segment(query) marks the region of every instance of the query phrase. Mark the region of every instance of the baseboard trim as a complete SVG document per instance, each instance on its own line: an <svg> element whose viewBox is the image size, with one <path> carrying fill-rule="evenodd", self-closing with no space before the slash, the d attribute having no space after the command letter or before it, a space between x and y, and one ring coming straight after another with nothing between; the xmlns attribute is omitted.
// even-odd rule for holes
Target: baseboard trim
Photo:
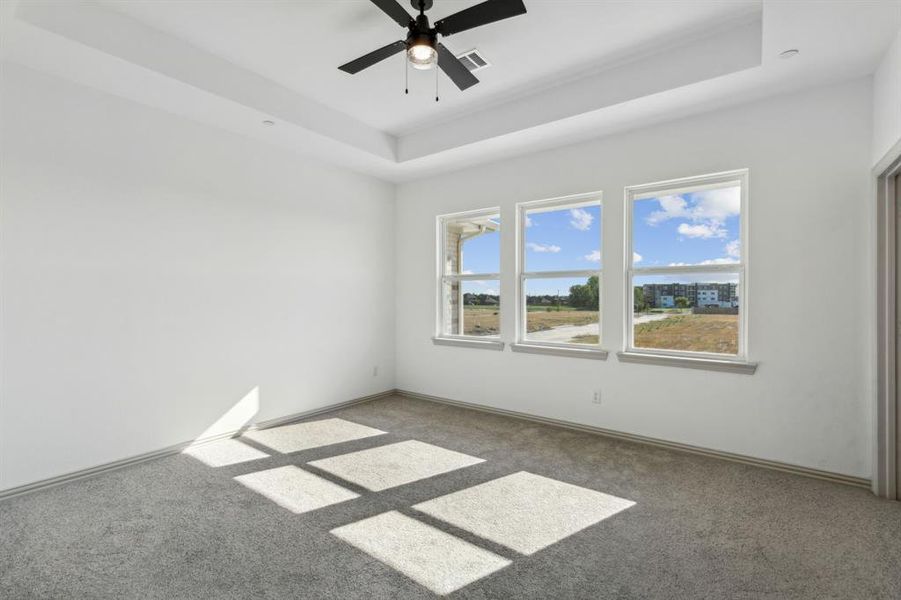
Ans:
<svg viewBox="0 0 901 600"><path fill-rule="evenodd" d="M98 475L153 460L180 453L190 446L207 443L221 439L233 437L248 430L263 429L284 425L303 419L358 404L394 395L396 391L392 389L383 392L281 417L258 422L244 428L177 444L158 450L46 479L0 491L0 501Z"/></svg>
<svg viewBox="0 0 901 600"><path fill-rule="evenodd" d="M190 446L232 437L249 429L264 429L289 424L296 421L343 408L396 395L414 399L455 406L604 436L750 465L867 489L871 488L871 480L826 471L674 442L551 418L487 406L399 389L395 389L285 416L258 422L246 428L200 439L185 442L147 453L0 491L0 501L98 475L115 470L180 453Z"/></svg>
<svg viewBox="0 0 901 600"><path fill-rule="evenodd" d="M716 450L623 432L515 411L497 408L404 390L397 389L396 395L414 399L444 404L560 427L653 446L775 470L841 484L870 489L871 481L867 479L743 455Z"/></svg>

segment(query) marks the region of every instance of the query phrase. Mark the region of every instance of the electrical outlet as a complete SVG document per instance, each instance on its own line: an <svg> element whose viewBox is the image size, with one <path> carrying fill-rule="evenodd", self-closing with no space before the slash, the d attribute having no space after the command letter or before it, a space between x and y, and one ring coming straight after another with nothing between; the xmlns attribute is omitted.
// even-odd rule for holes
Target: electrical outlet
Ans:
<svg viewBox="0 0 901 600"><path fill-rule="evenodd" d="M375 377L379 376L378 375L379 368L376 364L376 366L373 366L372 372L372 376Z"/></svg>
<svg viewBox="0 0 901 600"><path fill-rule="evenodd" d="M592 403L594 404L598 404L599 406L602 402L602 397L601 390L596 390L593 392Z"/></svg>

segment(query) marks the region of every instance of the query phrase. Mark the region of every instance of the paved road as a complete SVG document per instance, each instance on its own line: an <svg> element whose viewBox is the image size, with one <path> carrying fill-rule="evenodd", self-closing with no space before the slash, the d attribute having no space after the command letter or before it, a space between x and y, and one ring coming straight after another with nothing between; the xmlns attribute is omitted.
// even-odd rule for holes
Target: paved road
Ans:
<svg viewBox="0 0 901 600"><path fill-rule="evenodd" d="M669 314L653 313L639 316L633 320L633 324L638 324L656 321L665 319L674 316L678 316L678 314Z"/></svg>
<svg viewBox="0 0 901 600"><path fill-rule="evenodd" d="M534 332L528 334L528 340L550 342L569 342L573 337L581 335L598 335L599 330L597 322L592 324L573 326L563 326L552 329Z"/></svg>
<svg viewBox="0 0 901 600"><path fill-rule="evenodd" d="M598 335L598 323L574 326L562 326L552 329L529 333L527 337L530 340L548 342L570 342L574 337L582 335ZM677 315L673 314L665 314L655 313L653 314L644 314L634 319L634 323L637 324L660 320Z"/></svg>

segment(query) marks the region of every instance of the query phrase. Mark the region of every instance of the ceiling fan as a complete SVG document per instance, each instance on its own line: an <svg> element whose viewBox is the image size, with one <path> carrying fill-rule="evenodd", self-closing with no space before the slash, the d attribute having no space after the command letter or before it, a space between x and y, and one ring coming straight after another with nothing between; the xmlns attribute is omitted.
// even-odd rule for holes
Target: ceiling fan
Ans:
<svg viewBox="0 0 901 600"><path fill-rule="evenodd" d="M444 37L491 23L527 13L523 0L489 0L455 13L436 22L432 27L424 12L432 7L434 0L411 0L411 6L420 13L414 18L395 0L370 0L379 8L408 31L406 38L392 43L343 65L338 68L350 74L355 74L402 51L406 51L409 64L419 70L431 69L436 63L460 90L465 90L479 81L454 54L438 41L439 36Z"/></svg>

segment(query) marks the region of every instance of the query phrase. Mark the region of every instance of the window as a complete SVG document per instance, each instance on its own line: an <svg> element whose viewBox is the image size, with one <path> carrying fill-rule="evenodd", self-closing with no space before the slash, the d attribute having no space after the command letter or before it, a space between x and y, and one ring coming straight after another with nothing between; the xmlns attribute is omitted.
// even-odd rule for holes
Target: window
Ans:
<svg viewBox="0 0 901 600"><path fill-rule="evenodd" d="M601 337L600 315L602 278L601 273L601 197L599 192L572 197L519 204L519 292L517 345L588 349L599 349Z"/></svg>
<svg viewBox="0 0 901 600"><path fill-rule="evenodd" d="M626 306L631 306L626 329L626 351L742 361L746 358L747 291L746 287L747 170L626 188L627 207Z"/></svg>
<svg viewBox="0 0 901 600"><path fill-rule="evenodd" d="M500 331L500 225L499 210L495 209L439 217L439 283L438 338L498 338Z"/></svg>

